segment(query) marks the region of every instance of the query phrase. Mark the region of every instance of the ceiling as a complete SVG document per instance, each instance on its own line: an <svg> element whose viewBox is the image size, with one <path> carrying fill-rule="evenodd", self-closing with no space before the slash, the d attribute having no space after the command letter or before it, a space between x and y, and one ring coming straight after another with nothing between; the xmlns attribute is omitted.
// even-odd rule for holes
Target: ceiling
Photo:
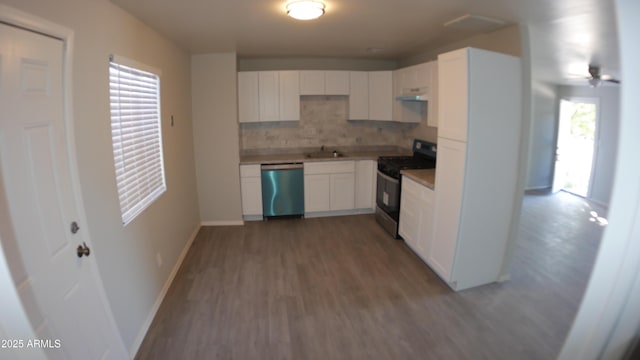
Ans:
<svg viewBox="0 0 640 360"><path fill-rule="evenodd" d="M531 37L532 61L539 77L550 82L562 83L572 75L587 75L587 64L592 63L602 66L602 72L619 78L620 74L614 0L326 0L326 14L315 21L298 21L285 16L285 0L111 0L116 4L149 25L193 54L234 51L241 57L326 57L387 59L400 60L426 50L435 49L477 34L473 32L452 29L442 26L446 22L466 14L490 17L512 24L528 25ZM377 53L367 52L367 48L379 48L384 50Z"/></svg>

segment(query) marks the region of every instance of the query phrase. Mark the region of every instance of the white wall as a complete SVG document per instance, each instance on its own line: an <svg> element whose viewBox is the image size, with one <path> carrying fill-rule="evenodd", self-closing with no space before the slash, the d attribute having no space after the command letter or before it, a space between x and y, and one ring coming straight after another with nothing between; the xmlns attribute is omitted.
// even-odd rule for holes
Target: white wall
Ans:
<svg viewBox="0 0 640 360"><path fill-rule="evenodd" d="M195 55L191 59L192 69L192 100L194 143L201 222L205 225L242 224L242 219L239 170L239 132L237 116L237 88L236 57L235 53Z"/></svg>
<svg viewBox="0 0 640 360"><path fill-rule="evenodd" d="M126 346L132 351L136 350L161 292L190 237L199 225L192 140L190 69L190 58L188 54L107 0L63 0L51 1L29 0L2 0L8 5L66 27L74 31L73 80L73 116L80 182L88 223L80 225L89 235L92 248L118 328ZM117 54L161 69L162 117L167 192L149 208L125 228L122 226L114 174L109 113L108 58L110 54ZM170 127L170 117L173 113L176 126ZM161 267L156 262L157 254L163 259Z"/></svg>
<svg viewBox="0 0 640 360"><path fill-rule="evenodd" d="M594 160L593 165L594 169L593 173L590 198L595 201L605 205L609 205L613 182L616 158L617 154L618 136L620 117L620 88L616 86L602 86L595 88L584 86L579 87L575 86L560 86L558 94L560 98L582 97L595 98L599 99L599 109L597 149L597 154Z"/></svg>
<svg viewBox="0 0 640 360"><path fill-rule="evenodd" d="M557 86L535 80L535 72L532 79L531 120L528 165L526 189L543 189L551 187L553 180L553 173L555 157L557 120L558 112L558 103Z"/></svg>

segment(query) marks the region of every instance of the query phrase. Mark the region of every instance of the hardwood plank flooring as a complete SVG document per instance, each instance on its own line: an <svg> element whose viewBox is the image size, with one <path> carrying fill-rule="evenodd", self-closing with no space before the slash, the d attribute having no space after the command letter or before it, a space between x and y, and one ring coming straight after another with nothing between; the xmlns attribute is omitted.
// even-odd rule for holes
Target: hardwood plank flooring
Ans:
<svg viewBox="0 0 640 360"><path fill-rule="evenodd" d="M594 206L581 199L565 193L554 195L534 194L525 197L519 236L511 269L511 281L483 286L456 293L450 290L402 241L394 240L384 232L371 215L325 218L250 222L240 227L202 227L159 310L135 359L553 359L558 354L580 303L598 247L603 227L590 219Z"/></svg>

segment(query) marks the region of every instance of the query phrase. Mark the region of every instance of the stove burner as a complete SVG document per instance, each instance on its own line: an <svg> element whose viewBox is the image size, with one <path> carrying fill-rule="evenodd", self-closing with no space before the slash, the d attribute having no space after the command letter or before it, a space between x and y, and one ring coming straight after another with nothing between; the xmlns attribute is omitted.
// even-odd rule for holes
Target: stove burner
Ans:
<svg viewBox="0 0 640 360"><path fill-rule="evenodd" d="M396 179L399 179L401 170L408 169L426 169L435 168L436 161L437 160L414 155L415 156L398 156L380 157L378 160L378 170L384 174Z"/></svg>

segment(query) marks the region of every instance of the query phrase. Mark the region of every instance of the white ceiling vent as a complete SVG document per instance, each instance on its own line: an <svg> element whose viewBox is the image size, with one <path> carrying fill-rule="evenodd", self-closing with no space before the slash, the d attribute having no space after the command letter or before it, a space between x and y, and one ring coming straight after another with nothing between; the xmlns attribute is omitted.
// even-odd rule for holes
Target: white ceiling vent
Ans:
<svg viewBox="0 0 640 360"><path fill-rule="evenodd" d="M454 29L472 32L488 32L496 30L508 24L504 21L487 17L475 15L466 14L445 23L444 26Z"/></svg>

